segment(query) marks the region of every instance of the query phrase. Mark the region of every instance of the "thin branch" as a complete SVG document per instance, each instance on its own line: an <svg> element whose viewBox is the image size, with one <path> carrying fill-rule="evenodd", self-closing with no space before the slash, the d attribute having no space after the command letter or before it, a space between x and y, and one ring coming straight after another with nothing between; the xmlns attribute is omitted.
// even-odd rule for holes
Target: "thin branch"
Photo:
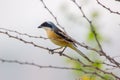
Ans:
<svg viewBox="0 0 120 80"><path fill-rule="evenodd" d="M120 68L120 63L116 61L109 56L104 52L100 43L97 37L97 33L96 33L94 28L92 24L92 21L89 20L85 14L82 8L76 1L77 0L72 0L73 3L78 7L81 12L83 16L88 22L90 24L91 30L93 33L96 41L100 49L100 53L102 53L102 57L103 56L105 56L110 62L114 64ZM100 55L101 55L101 54L100 54Z"/></svg>
<svg viewBox="0 0 120 80"><path fill-rule="evenodd" d="M34 36L24 33L19 32L17 31L4 28L0 28L2 30L9 31L10 32L17 33L17 34L26 36L30 38L41 38L47 40L45 39L49 39L42 36Z"/></svg>
<svg viewBox="0 0 120 80"><path fill-rule="evenodd" d="M84 12L82 8L76 1L77 0L72 0L74 4L78 7L81 12L83 16L88 22L90 24L91 30L93 33L96 41L100 49L100 50L104 51L103 50L99 41L97 37L97 33L96 33L94 28L92 24L92 21L88 19Z"/></svg>
<svg viewBox="0 0 120 80"><path fill-rule="evenodd" d="M98 4L107 10L111 13L113 13L119 15L120 15L120 12L114 11L109 8L103 4L98 0L96 0ZM116 1L120 1L120 0L116 0Z"/></svg>
<svg viewBox="0 0 120 80"><path fill-rule="evenodd" d="M116 1L120 1L120 0L114 0Z"/></svg>
<svg viewBox="0 0 120 80"><path fill-rule="evenodd" d="M47 50L49 49L42 46L40 46L32 42L27 41L23 39L16 36L13 36L11 35L7 32L0 31L0 33L5 34L11 38L13 38L25 43L33 45L34 47L38 47L43 49L47 49Z"/></svg>
<svg viewBox="0 0 120 80"><path fill-rule="evenodd" d="M55 20L58 26L64 30L64 32L66 32L64 28L65 27L62 27L59 23L57 18L53 13L47 6L44 1L45 0L40 0L42 3L44 7L51 15Z"/></svg>
<svg viewBox="0 0 120 80"><path fill-rule="evenodd" d="M37 64L33 62L24 62L16 60L8 60L1 58L0 57L0 61L4 63L16 63L22 65L26 65L35 66L39 68L47 68L60 69L73 70L77 70L81 71L83 69L77 68L64 67L53 66L49 65L50 66L44 66Z"/></svg>
<svg viewBox="0 0 120 80"><path fill-rule="evenodd" d="M65 54L60 55L68 58L73 61L80 63L83 67L87 67L92 68L105 74L107 74L111 75L117 79L119 79L120 80L120 77L116 75L111 72L108 72L94 66L88 65L84 63L81 61L79 60L81 59L76 59L69 56ZM100 78L102 78L106 80L102 75L102 77L99 75ZM96 74L97 72L93 72ZM108 65L109 65L109 64L108 63ZM110 64L110 66L111 66L111 65ZM98 74L99 74L100 73L98 73Z"/></svg>
<svg viewBox="0 0 120 80"><path fill-rule="evenodd" d="M57 69L61 69L70 70L74 70L81 71L87 74L92 74L96 75L101 78L103 79L107 79L101 75L100 74L96 72L92 72L86 71L81 68L77 68L65 67L54 66L48 65L50 66L44 66L37 64L33 62L24 62L16 60L8 60L1 58L0 57L0 61L4 63L14 63L22 65L27 65L34 66L40 68L44 68ZM112 74L110 73L110 75L114 75ZM104 72L105 74L107 73L105 72ZM102 70L102 72L103 72L103 71ZM116 77L116 76L115 75L115 77Z"/></svg>
<svg viewBox="0 0 120 80"><path fill-rule="evenodd" d="M106 78L96 72L92 72L86 71L81 68L77 68L65 67L54 66L48 65L50 66L44 66L37 64L33 62L24 62L16 60L8 60L1 58L0 57L0 61L3 63L14 63L22 65L28 65L37 67L41 69L46 68L52 69L56 69L69 70L75 70L83 72L87 74L92 74L96 75L101 78L105 79Z"/></svg>

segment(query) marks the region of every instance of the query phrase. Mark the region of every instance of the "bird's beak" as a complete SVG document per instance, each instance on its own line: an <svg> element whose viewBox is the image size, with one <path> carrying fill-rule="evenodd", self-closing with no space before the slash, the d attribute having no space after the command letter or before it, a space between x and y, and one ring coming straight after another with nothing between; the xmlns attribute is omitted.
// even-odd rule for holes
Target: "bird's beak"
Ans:
<svg viewBox="0 0 120 80"><path fill-rule="evenodd" d="M38 26L38 28L42 28L44 26L39 25L41 26Z"/></svg>
<svg viewBox="0 0 120 80"><path fill-rule="evenodd" d="M44 27L44 23L43 23L39 26L37 27L40 28Z"/></svg>

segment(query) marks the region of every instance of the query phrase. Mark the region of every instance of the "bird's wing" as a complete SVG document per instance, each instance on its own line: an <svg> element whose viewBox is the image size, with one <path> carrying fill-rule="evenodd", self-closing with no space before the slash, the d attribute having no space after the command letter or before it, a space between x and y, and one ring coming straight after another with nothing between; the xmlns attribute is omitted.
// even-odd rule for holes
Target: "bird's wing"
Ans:
<svg viewBox="0 0 120 80"><path fill-rule="evenodd" d="M65 40L69 42L74 44L76 46L74 42L76 40L73 39L65 33L59 29L57 27L57 30L55 30L56 35L57 34Z"/></svg>

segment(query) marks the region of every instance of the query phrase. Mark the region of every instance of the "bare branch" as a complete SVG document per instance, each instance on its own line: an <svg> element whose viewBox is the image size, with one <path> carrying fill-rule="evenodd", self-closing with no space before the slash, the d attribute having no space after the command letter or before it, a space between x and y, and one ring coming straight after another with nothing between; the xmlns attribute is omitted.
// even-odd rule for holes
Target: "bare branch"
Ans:
<svg viewBox="0 0 120 80"><path fill-rule="evenodd" d="M38 38L47 39L49 39L42 36L33 36L25 33L21 33L17 31L4 28L0 28L2 30L3 30L16 33L20 35L22 35L32 38Z"/></svg>
<svg viewBox="0 0 120 80"><path fill-rule="evenodd" d="M89 20L85 14L82 8L76 1L77 0L72 0L74 4L78 7L81 12L83 16L88 22L90 24L91 30L93 33L96 41L100 49L100 51L102 54L102 56L106 57L110 62L114 64L120 68L120 63L116 61L109 56L104 52L100 43L97 37L97 33L96 33L94 28L92 24L92 21ZM100 55L101 55L101 54L100 53Z"/></svg>
<svg viewBox="0 0 120 80"><path fill-rule="evenodd" d="M35 66L39 68L49 68L60 69L73 70L80 70L81 72L81 69L76 68L64 67L53 66L49 65L50 66L44 66L37 64L33 62L24 62L16 60L8 60L1 58L0 57L0 61L4 63L16 63L22 65L26 65Z"/></svg>
<svg viewBox="0 0 120 80"><path fill-rule="evenodd" d="M120 1L120 0L114 0L116 1Z"/></svg>
<svg viewBox="0 0 120 80"><path fill-rule="evenodd" d="M98 0L96 0L98 4L107 10L111 13L113 13L119 15L120 15L120 12L114 11L109 8L103 4ZM120 0L116 0L116 1L120 1Z"/></svg>
<svg viewBox="0 0 120 80"><path fill-rule="evenodd" d="M65 27L62 27L59 23L57 18L53 13L46 5L44 1L45 0L40 0L42 3L44 7L51 15L55 20L58 26L64 30L64 32L66 32L64 28Z"/></svg>
<svg viewBox="0 0 120 80"><path fill-rule="evenodd" d="M0 33L5 34L11 38L13 38L25 43L30 44L36 47L38 47L44 49L49 49L42 46L40 46L32 42L27 41L23 39L16 36L13 36L11 35L7 32L0 31Z"/></svg>
<svg viewBox="0 0 120 80"><path fill-rule="evenodd" d="M81 12L83 16L88 22L90 24L91 30L93 33L96 41L101 51L102 50L103 50L99 41L97 37L97 33L96 33L94 28L92 24L92 21L89 20L85 14L82 8L76 1L77 0L72 0L74 4L78 7Z"/></svg>
<svg viewBox="0 0 120 80"><path fill-rule="evenodd" d="M48 65L50 66L44 66L37 64L33 62L24 62L16 60L8 60L1 58L0 57L0 61L4 63L14 63L22 65L26 65L33 66L37 67L41 69L42 68L43 70L43 68L56 69L69 70L75 70L83 72L87 74L92 74L96 75L101 78L105 79L106 78L96 72L92 72L86 71L81 68L77 68L65 67L54 66Z"/></svg>

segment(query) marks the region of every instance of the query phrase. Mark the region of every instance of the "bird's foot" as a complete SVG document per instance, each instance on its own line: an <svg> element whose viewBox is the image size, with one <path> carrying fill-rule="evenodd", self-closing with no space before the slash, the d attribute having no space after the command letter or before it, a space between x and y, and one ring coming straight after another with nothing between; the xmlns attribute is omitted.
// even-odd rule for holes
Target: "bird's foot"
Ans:
<svg viewBox="0 0 120 80"><path fill-rule="evenodd" d="M65 46L62 51L59 52L59 55L62 56L63 54L63 53L67 47L68 46Z"/></svg>
<svg viewBox="0 0 120 80"><path fill-rule="evenodd" d="M61 57L63 54L63 53L67 47L68 46L63 47L65 48L61 47L53 49L49 49L49 54L51 54L58 53ZM60 49L63 48L63 50L61 51L55 51L59 49Z"/></svg>

